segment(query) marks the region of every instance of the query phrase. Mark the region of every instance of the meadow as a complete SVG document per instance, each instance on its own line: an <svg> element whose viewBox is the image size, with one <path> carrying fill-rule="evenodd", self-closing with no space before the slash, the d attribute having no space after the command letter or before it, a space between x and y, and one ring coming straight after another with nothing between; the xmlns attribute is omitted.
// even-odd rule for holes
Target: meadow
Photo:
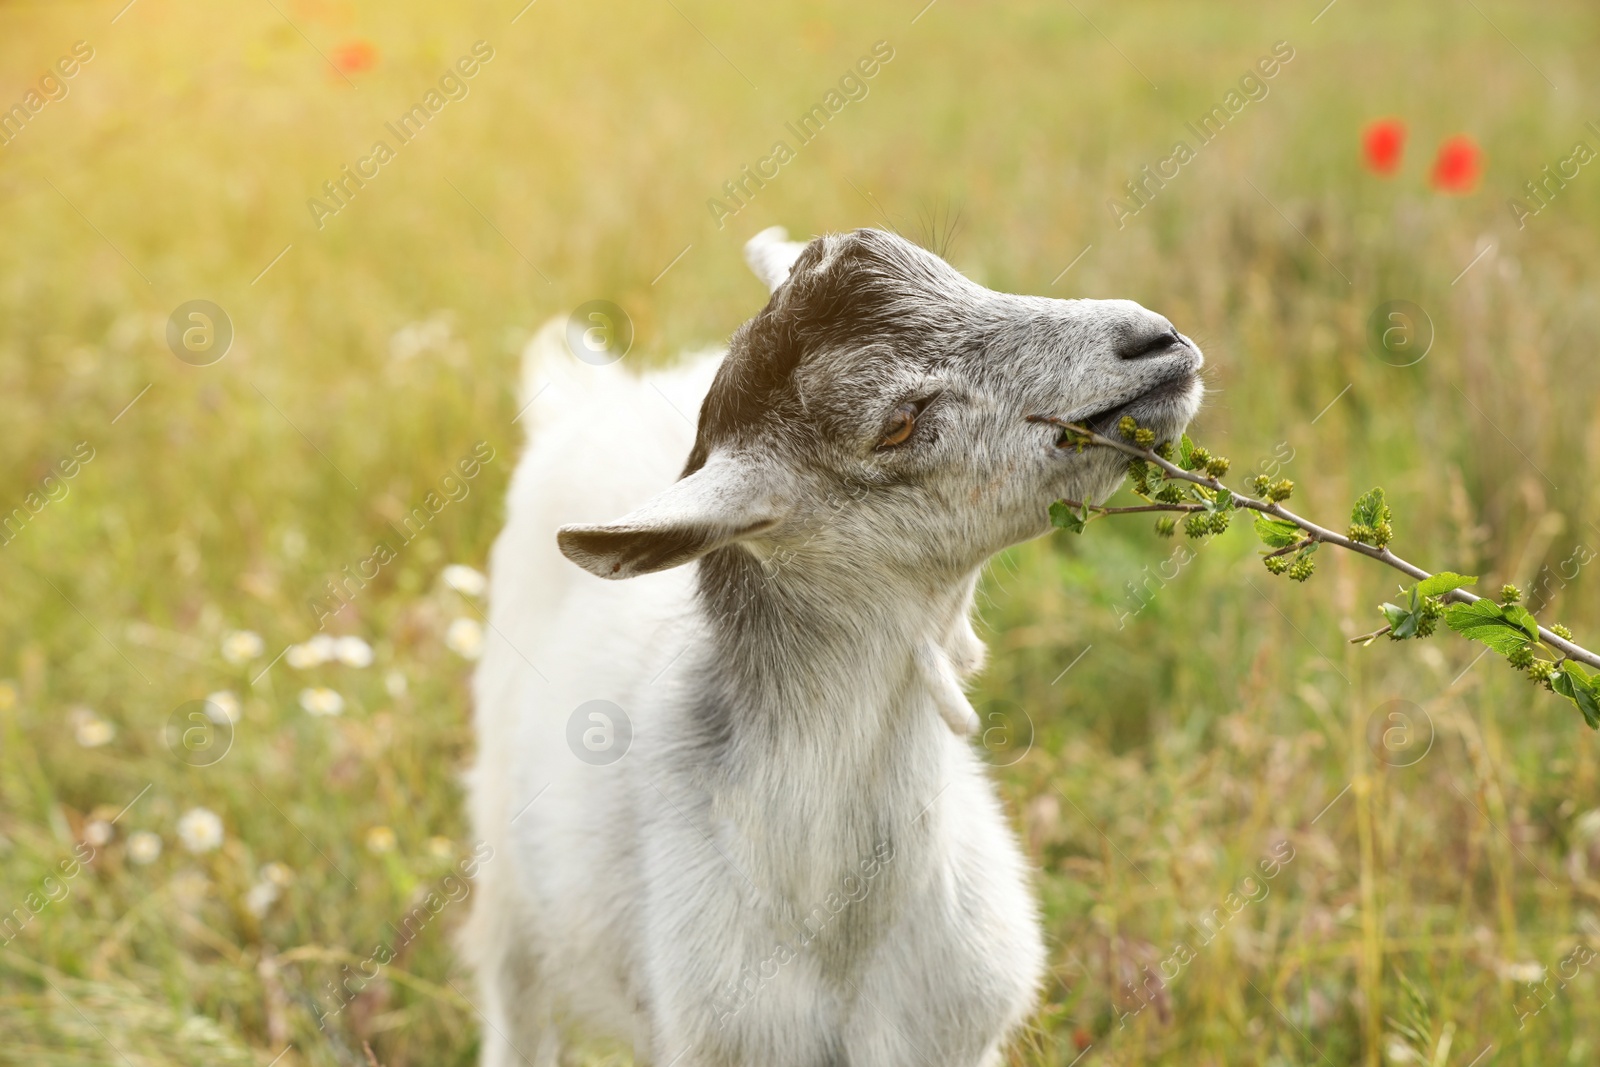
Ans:
<svg viewBox="0 0 1600 1067"><path fill-rule="evenodd" d="M1600 430L1599 167L1577 162L1576 142L1600 150L1600 12L1585 4L1294 2L777 3L271 0L237 5L0 2L0 108L23 107L0 145L0 510L11 516L0 551L0 1064L384 1066L473 1064L480 1021L450 937L471 906L460 774L472 754L467 681L485 634L477 585L521 442L516 353L540 324L597 298L626 310L641 368L723 340L766 299L740 258L744 239L774 223L801 235L866 225L898 228L993 289L1067 297L1129 297L1165 314L1206 350L1211 397L1191 433L1247 470L1293 478L1300 513L1340 528L1356 495L1382 484L1396 509L1396 549L1419 563L1523 584L1542 617L1600 642ZM981 629L992 655L974 696L1001 791L1035 865L1052 972L1012 1065L1552 1065L1600 1059L1600 741L1573 709L1453 636L1359 648L1398 576L1332 551L1304 587L1268 575L1246 530L1175 543L1128 517L1010 549L984 575ZM1426 356L1402 360L1373 342L1374 312L1399 300L1425 311ZM869 55L880 67L809 140L788 131ZM1395 174L1364 162L1362 130L1386 117L1408 131ZM1456 135L1481 148L1482 173L1440 190L1434 153ZM1203 141L1189 130L1221 103L1228 122ZM626 1050L600 1046L581 1063L629 1063ZM356 996L333 993L349 974L377 971ZM1531 201L1524 183L1569 173ZM210 323L173 315L201 299Z"/></svg>

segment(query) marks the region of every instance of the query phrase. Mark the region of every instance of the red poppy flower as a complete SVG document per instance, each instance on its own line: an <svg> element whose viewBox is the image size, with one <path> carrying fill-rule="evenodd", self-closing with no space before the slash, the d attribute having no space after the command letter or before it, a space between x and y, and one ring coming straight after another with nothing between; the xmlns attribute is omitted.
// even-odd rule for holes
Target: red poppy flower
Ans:
<svg viewBox="0 0 1600 1067"><path fill-rule="evenodd" d="M1456 135L1445 140L1439 148L1432 174L1432 184L1439 192L1451 194L1468 194L1474 189L1481 172L1482 162L1481 151L1472 139L1464 135Z"/></svg>
<svg viewBox="0 0 1600 1067"><path fill-rule="evenodd" d="M1406 134L1406 126L1397 119L1382 119L1371 123L1363 133L1363 148L1367 167L1375 173L1386 176L1392 175L1399 170Z"/></svg>
<svg viewBox="0 0 1600 1067"><path fill-rule="evenodd" d="M364 40L356 40L339 45L334 49L331 57L334 65L341 73L350 74L363 72L373 67L377 60L377 49L371 42Z"/></svg>

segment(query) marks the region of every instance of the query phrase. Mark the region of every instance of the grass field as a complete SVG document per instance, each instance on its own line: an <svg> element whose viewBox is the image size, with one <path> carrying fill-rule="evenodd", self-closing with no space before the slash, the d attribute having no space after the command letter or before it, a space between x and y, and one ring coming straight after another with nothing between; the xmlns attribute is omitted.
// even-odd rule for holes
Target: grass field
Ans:
<svg viewBox="0 0 1600 1067"><path fill-rule="evenodd" d="M0 106L27 113L0 156L0 513L10 514L0 564L0 924L0 1063L318 1065L429 1065L473 1063L479 1024L449 938L468 910L446 883L470 851L457 776L471 755L466 681L481 601L442 580L447 564L483 567L520 442L514 353L539 323L597 297L627 309L639 366L724 338L765 299L739 258L743 240L772 223L798 233L892 224L998 290L1132 299L1165 313L1207 350L1213 394L1193 433L1235 462L1295 479L1301 512L1336 527L1366 487L1388 488L1403 555L1538 589L1542 618L1600 635L1600 453L1599 168L1584 165L1521 229L1505 201L1600 137L1600 13L1581 3L1061 3L725 4L470 0L460 5L281 0L223 6L0 2ZM1600 747L1575 712L1454 637L1353 648L1394 586L1392 573L1330 552L1305 588L1268 576L1243 530L1189 551L1130 519L1007 551L985 576L982 627L993 657L976 696L1004 795L1039 873L1053 973L1015 1065L1593 1064L1600 1053ZM316 599L445 478L482 441L494 457L330 624L350 661L294 666L279 653L317 632ZM1154 165L1281 40L1293 53L1239 113L1119 226L1106 202ZM166 726L189 702L220 691L239 703L225 757L177 759ZM225 359L194 367L168 349L168 316L196 298L222 307L235 335ZM1399 299L1426 308L1436 336L1420 363L1378 359L1367 335L1373 309ZM804 146L786 131L882 40L893 58ZM1434 149L1457 133L1483 147L1485 172L1466 196L1429 188ZM1401 173L1384 179L1362 167L1361 129L1391 115L1410 129ZM379 979L318 1029L317 998L385 943L395 950ZM722 189L782 139L796 151L736 212ZM471 56L413 138L388 129ZM446 901L403 946L393 932L432 891ZM372 176L334 200L322 189L348 165Z"/></svg>

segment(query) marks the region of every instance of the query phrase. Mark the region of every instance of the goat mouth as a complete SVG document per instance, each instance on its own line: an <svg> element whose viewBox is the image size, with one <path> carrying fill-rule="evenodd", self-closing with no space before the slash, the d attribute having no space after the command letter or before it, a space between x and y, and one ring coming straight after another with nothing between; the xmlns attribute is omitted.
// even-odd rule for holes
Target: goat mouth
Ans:
<svg viewBox="0 0 1600 1067"><path fill-rule="evenodd" d="M1077 423L1104 435L1109 435L1123 416L1131 415L1143 425L1149 426L1161 436L1170 436L1181 432L1195 412L1198 402L1194 394L1199 377L1191 372L1168 379L1135 396L1110 407L1079 417L1066 420Z"/></svg>

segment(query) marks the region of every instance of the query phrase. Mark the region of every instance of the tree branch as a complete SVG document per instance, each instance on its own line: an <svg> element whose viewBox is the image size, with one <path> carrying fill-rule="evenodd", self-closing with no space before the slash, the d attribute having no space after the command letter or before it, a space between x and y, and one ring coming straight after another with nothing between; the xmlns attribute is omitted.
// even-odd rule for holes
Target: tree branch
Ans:
<svg viewBox="0 0 1600 1067"><path fill-rule="evenodd" d="M1110 448L1159 467L1171 477L1197 484L1215 492L1229 492L1235 506L1259 512L1291 523L1309 535L1308 540L1330 544L1369 557L1420 581L1433 577L1430 573L1383 548L1358 542L1303 518L1275 502L1261 501L1233 490L1215 478L1185 470L1151 450L1103 435L1087 427L1050 416L1028 416L1028 421L1049 424L1072 432L1089 444ZM1538 632L1544 643L1560 651L1568 658L1600 669L1600 655L1559 636L1541 625ZM1463 589L1456 589L1444 595L1445 602L1473 603L1482 598ZM1155 510L1146 508L1114 510Z"/></svg>
<svg viewBox="0 0 1600 1067"><path fill-rule="evenodd" d="M1072 508L1089 510L1098 514L1119 514L1161 512L1188 512L1205 510L1204 506L1199 504L1170 504L1160 503L1147 505L1126 507L1108 507L1064 498L1063 503Z"/></svg>

